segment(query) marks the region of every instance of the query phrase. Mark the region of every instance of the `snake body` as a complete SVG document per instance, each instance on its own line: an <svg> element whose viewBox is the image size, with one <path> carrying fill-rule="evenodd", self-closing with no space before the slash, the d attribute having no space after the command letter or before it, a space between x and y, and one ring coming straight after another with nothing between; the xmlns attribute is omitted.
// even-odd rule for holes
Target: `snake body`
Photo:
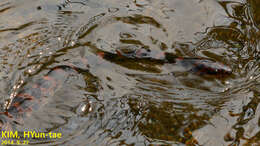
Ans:
<svg viewBox="0 0 260 146"><path fill-rule="evenodd" d="M125 62L129 62L131 61L135 63L138 65L142 62L151 63L156 65L157 64L177 64L183 66L187 70L193 73L204 76L205 75L221 76L222 77L233 74L232 73L232 69L228 66L224 64L210 59L204 58L179 57L171 53L158 53L158 55L154 57L152 57L151 52L144 49L139 49L141 50L137 50L126 52L121 51L116 49L116 53L112 53L98 50L99 57L100 56L105 59L116 63L121 64Z"/></svg>
<svg viewBox="0 0 260 146"><path fill-rule="evenodd" d="M19 124L25 116L30 114L30 111L34 110L40 107L40 105L44 104L44 99L53 96L56 91L63 85L70 75L80 72L81 69L75 67L71 65L61 65L53 68L44 76L36 81L25 84L14 98L10 102L8 106L4 112L0 113L0 127L7 129L8 125L11 121ZM102 51L97 52L98 55L107 60L115 62L139 62L143 61L150 62L157 64L172 63L177 63L188 69L193 72L200 75L218 75L222 76L231 74L232 72L231 68L221 63L207 59L195 58L186 58L178 57L174 55L169 53L165 53L161 54L156 57L151 57L150 53L142 50L125 53L121 51L117 50L116 53L113 53Z"/></svg>

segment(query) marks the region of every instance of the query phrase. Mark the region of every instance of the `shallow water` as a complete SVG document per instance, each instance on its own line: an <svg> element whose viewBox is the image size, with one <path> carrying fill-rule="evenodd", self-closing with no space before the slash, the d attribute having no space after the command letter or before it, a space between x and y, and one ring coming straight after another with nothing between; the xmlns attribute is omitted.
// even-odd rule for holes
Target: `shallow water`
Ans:
<svg viewBox="0 0 260 146"><path fill-rule="evenodd" d="M32 106L32 110L16 122L9 122L9 128L15 131L61 132L63 137L55 139L29 138L29 145L147 145L152 144L197 145L260 145L259 130L259 104L260 100L259 59L259 53L260 2L256 0L236 0L232 1L202 0L165 0L161 1L143 0L102 0L98 1L90 0L65 0L61 1L47 0L1 0L0 5L0 91L2 112L6 107L6 103L11 102L22 89L28 90L53 68L60 65L72 64L84 71L70 74L59 89L49 96L43 97ZM233 74L227 77L206 77L181 69L177 64L158 64L151 62L134 60L110 60L101 57L97 52L102 51L113 53L118 49L125 51L137 50L143 48L149 49L152 56L155 57L164 52L170 52L182 57L199 57L212 59L222 63L232 68ZM51 77L58 77L57 73Z"/></svg>

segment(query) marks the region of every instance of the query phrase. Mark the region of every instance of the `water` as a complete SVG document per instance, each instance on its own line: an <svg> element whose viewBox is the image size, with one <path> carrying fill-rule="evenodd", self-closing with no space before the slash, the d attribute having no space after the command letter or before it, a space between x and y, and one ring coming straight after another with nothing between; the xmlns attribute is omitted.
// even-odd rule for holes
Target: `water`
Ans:
<svg viewBox="0 0 260 146"><path fill-rule="evenodd" d="M149 0L127 0L123 1L115 0L67 0L61 1L47 0L21 0L17 1L3 0L0 3L0 89L2 112L8 107L8 102L12 101L23 89L30 93L36 83L47 77L60 78L59 74L54 70L54 74L47 76L56 66L71 65L82 70L76 73L70 71L59 88L51 94L37 93L40 97L21 118L9 121L6 125L14 131L29 131L63 133L61 138L51 139L29 138L29 145L147 145L151 144L190 145L259 145L259 84L259 36L260 18L259 1L253 0L242 1L192 0L188 1L174 0L153 1ZM149 49L151 56L157 58L164 52L173 53L180 57L199 57L211 59L222 63L232 68L233 74L227 77L206 77L181 69L177 64L162 64L145 60L120 60L103 58L98 52L103 51L116 54L117 49L127 52L144 48ZM2 137L2 141L7 140Z"/></svg>

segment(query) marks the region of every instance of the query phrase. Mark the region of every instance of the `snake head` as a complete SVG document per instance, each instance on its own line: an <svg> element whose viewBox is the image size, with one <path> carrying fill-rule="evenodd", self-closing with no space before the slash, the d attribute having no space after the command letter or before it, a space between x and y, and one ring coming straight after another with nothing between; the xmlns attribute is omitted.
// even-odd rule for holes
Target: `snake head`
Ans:
<svg viewBox="0 0 260 146"><path fill-rule="evenodd" d="M231 75L232 74L232 70L229 66L222 64L222 63L207 59L195 58L180 58L182 59L177 59L178 63L187 68L192 72L201 75L207 75L220 76L224 76Z"/></svg>

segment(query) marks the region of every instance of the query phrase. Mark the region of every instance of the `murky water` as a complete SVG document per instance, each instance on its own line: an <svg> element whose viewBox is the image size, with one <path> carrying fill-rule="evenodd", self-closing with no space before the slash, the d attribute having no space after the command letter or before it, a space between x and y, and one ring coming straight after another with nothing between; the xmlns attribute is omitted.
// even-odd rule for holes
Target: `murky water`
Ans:
<svg viewBox="0 0 260 146"><path fill-rule="evenodd" d="M259 49L260 5L259 0L240 0L228 1L206 0L116 0L66 0L62 1L50 0L1 0L0 5L0 90L2 110L4 112L11 102L23 91L40 97L18 118L8 118L3 112L1 118L6 119L5 128L14 131L62 132L62 137L57 139L45 138L29 138L29 144L34 145L140 145L158 144L187 145L260 145L259 127L260 111ZM117 59L103 56L99 52L104 52L116 54L118 49L124 52L145 49L149 50L151 56L155 58L166 52L175 54L180 57L198 57L211 59L224 64L232 68L233 74L226 77L206 77L186 70L180 69L179 65L172 63L160 63L139 59ZM52 89L51 85L47 91L40 93L30 93L36 91L35 85L46 86L43 79L56 78L59 88ZM79 70L67 69L67 73L59 74L55 67L72 65Z"/></svg>

